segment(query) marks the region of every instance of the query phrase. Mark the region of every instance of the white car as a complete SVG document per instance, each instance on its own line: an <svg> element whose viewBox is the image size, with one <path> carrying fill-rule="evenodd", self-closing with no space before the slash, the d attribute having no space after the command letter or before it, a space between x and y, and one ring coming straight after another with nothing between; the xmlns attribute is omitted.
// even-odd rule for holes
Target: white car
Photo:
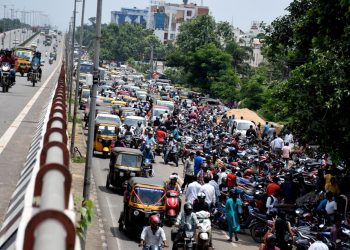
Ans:
<svg viewBox="0 0 350 250"><path fill-rule="evenodd" d="M234 121L234 125L235 129L234 132L237 133L241 133L242 136L245 137L247 131L250 127L252 124L254 130L255 128L255 124L252 122L248 120L235 119Z"/></svg>

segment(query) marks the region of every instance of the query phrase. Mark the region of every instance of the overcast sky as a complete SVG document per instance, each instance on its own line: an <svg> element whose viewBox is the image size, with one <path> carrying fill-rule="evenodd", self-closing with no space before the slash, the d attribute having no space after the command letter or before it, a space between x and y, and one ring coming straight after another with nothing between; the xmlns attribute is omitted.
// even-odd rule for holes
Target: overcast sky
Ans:
<svg viewBox="0 0 350 250"><path fill-rule="evenodd" d="M189 0L200 5L202 1L204 6L208 6L212 15L214 16L217 21L224 21L233 22L233 25L240 28L245 31L249 30L252 20L262 21L269 23L277 17L286 14L285 9L292 0L201 0ZM52 25L56 25L64 31L68 28L69 18L73 15L74 0L0 0L0 5L13 4L15 9L28 11L30 10L43 11L49 14L51 23ZM110 22L110 12L113 10L120 10L121 7L129 7L146 8L150 2L149 0L103 0L103 22L105 23ZM97 0L86 0L86 10L85 21L88 17L96 16L96 6ZM80 24L80 15L81 3L77 2L78 19L79 18L78 24ZM181 3L183 0L167 0L167 2L177 3ZM0 15L2 18L4 8L1 6L0 11ZM7 7L8 9L12 7Z"/></svg>

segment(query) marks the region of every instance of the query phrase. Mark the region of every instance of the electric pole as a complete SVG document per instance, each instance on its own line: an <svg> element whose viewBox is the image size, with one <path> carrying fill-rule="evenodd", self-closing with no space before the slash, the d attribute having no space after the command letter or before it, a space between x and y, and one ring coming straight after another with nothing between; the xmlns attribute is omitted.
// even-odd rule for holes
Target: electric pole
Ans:
<svg viewBox="0 0 350 250"><path fill-rule="evenodd" d="M82 6L81 23L79 35L79 42L78 61L76 73L76 78L75 97L74 105L73 120L71 138L71 155L74 155L75 138L76 126L77 111L78 103L79 90L80 72L80 62L82 53L83 33L84 20L85 4L85 0L82 1Z"/></svg>

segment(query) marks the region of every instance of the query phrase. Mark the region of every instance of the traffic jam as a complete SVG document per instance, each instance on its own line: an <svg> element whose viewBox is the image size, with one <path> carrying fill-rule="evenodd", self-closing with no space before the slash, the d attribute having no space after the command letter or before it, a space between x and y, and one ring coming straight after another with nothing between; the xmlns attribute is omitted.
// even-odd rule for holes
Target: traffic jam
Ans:
<svg viewBox="0 0 350 250"><path fill-rule="evenodd" d="M171 85L171 81L162 76L149 80L128 66L105 65L104 75L99 84L96 102L95 132L93 138L93 153L95 158L104 159L108 168L104 187L123 199L123 206L117 222L119 230L138 242L143 249L162 249L167 246L176 249L218 249L213 240L213 230L218 229L225 232L227 241L239 244L242 230L251 237L252 245L264 249L307 249L319 239L331 249L350 249L350 229L347 211L347 197L341 194L340 182L345 173L344 164L333 164L329 156L319 154L316 146L298 143L298 139L293 137L293 131L282 125L259 121L248 118L207 95ZM90 98L89 75L82 72L80 79L80 106L84 127L88 128ZM170 228L172 238L167 240L163 228Z"/></svg>

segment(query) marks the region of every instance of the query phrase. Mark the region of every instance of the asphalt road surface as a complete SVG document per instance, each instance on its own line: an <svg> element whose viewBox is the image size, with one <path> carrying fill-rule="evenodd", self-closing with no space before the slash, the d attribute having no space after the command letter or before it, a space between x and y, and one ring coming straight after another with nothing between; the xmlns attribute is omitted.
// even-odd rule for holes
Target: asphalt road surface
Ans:
<svg viewBox="0 0 350 250"><path fill-rule="evenodd" d="M96 184L99 203L103 219L104 228L107 238L108 250L134 249L138 249L138 242L131 239L123 232L119 231L118 226L118 220L123 207L123 196L120 194L110 189L106 189L105 184L109 166L109 160L101 157L95 156L92 162L93 174L94 180ZM258 249L258 245L252 240L248 229L245 234L243 230L239 237L239 242L227 242L228 237L226 233L214 225L212 230L213 234L213 244L216 249L227 249L236 248L248 250ZM159 178L166 181L171 173L176 172L181 176L183 176L183 166L181 162L177 168L171 162L169 165L165 165L161 157L157 157L156 162L153 166L155 173L155 178ZM168 243L171 248L172 244L170 234L171 227L164 226ZM182 206L184 203L184 199L182 194ZM87 130L84 130L85 134L87 134Z"/></svg>
<svg viewBox="0 0 350 250"><path fill-rule="evenodd" d="M62 42L59 43L57 60L51 65L48 64L48 60L43 53L42 57L46 62L42 69L43 73L41 82L37 83L34 88L30 82L27 82L27 77L21 77L17 73L16 84L6 93L0 92L0 185L0 222L3 222L4 215L7 209L10 198L14 190L25 161L32 138L36 130L38 121L41 115L43 109L48 103L48 98L54 87L58 79L60 67L57 67L60 61L62 54L63 37L58 37ZM40 37L40 43L38 47L38 51L53 51L52 47L44 47L42 43L44 37ZM37 38L34 38L35 43Z"/></svg>

